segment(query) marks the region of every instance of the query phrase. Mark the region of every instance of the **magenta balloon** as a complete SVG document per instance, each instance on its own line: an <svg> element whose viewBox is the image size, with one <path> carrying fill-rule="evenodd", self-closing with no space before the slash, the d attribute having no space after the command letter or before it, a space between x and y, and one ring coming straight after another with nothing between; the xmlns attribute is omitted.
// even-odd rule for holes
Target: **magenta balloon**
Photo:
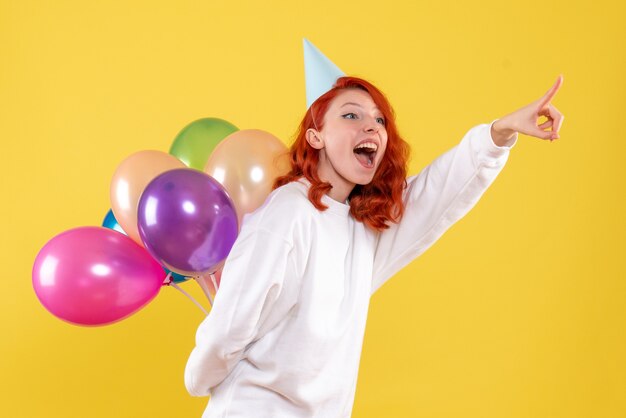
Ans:
<svg viewBox="0 0 626 418"><path fill-rule="evenodd" d="M157 295L165 278L163 268L142 247L126 236L114 230L101 227L81 227L69 230L54 237L42 248L36 258L33 269L33 286L38 298L45 308L58 318L77 325L94 326L110 324L122 320L142 308Z"/></svg>
<svg viewBox="0 0 626 418"><path fill-rule="evenodd" d="M227 256L237 236L238 230L237 214L232 201L223 186L207 174L194 169L185 168L167 171L154 178L144 190L139 200L138 213L139 234L146 248L154 258L170 270L186 276L195 276L216 271Z"/></svg>

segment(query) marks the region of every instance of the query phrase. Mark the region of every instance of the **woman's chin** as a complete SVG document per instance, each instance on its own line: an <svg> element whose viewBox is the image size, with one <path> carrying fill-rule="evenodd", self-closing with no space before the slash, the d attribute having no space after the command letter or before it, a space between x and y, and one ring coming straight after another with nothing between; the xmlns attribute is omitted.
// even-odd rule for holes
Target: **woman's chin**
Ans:
<svg viewBox="0 0 626 418"><path fill-rule="evenodd" d="M364 186L369 184L373 181L374 175L376 173L372 173L367 175L362 175L357 178L354 179L354 184Z"/></svg>

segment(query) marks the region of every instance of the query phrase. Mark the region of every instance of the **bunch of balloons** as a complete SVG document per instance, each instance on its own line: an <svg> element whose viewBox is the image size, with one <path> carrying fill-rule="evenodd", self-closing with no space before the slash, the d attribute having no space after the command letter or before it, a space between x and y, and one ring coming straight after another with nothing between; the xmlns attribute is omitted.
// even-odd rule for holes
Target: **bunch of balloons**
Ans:
<svg viewBox="0 0 626 418"><path fill-rule="evenodd" d="M95 326L115 323L135 313L154 299L164 284L183 282L190 278L203 279L209 274L221 277L221 268L236 239L243 216L259 207L270 193L275 178L286 173L289 167L286 146L272 134L259 130L240 130L228 122L217 118L204 118L188 124L176 137L168 153L152 150L141 151L128 156L116 169L110 187L111 208L106 215L101 227L93 226L74 228L57 235L45 244L36 257L33 269L33 284L36 295L47 310L60 319L76 325Z"/></svg>

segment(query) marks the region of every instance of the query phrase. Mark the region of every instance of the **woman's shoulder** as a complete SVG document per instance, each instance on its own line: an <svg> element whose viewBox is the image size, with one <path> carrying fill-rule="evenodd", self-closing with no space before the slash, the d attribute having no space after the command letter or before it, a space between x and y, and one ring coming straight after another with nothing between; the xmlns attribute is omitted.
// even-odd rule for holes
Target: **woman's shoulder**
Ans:
<svg viewBox="0 0 626 418"><path fill-rule="evenodd" d="M308 185L301 180L296 180L279 187L272 191L264 203L259 209L272 208L273 210L284 209L291 211L296 210L303 210L314 209L314 207L308 199Z"/></svg>
<svg viewBox="0 0 626 418"><path fill-rule="evenodd" d="M244 216L243 223L252 226L267 228L273 228L288 222L292 223L299 219L306 218L309 212L316 210L308 198L308 186L301 181L293 181L282 186L272 191L261 206L253 212Z"/></svg>

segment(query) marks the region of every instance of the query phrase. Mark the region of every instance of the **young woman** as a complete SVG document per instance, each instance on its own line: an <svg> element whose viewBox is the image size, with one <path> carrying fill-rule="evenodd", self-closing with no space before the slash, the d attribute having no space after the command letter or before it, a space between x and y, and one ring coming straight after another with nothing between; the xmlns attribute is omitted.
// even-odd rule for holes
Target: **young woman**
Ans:
<svg viewBox="0 0 626 418"><path fill-rule="evenodd" d="M198 327L195 346L184 373L187 390L194 396L212 395L204 417L350 417L352 409L363 337L370 297L384 282L433 244L449 227L469 211L501 171L519 132L543 139L557 139L563 117L550 102L563 82L561 76L544 97L517 111L489 123L470 128L459 144L444 154L417 175L406 179L407 145L397 132L392 109L383 94L371 84L358 78L344 77L309 107L290 152L292 171L276 181L276 187L261 208L247 216L224 268L222 283L209 316ZM540 116L548 117L545 123L537 125Z"/></svg>

